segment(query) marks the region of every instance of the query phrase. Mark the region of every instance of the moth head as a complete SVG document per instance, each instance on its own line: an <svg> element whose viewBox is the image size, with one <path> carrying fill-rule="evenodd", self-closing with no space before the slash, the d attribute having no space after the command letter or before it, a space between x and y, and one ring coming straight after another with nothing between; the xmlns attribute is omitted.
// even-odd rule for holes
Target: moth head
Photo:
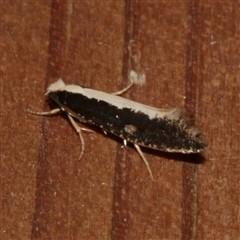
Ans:
<svg viewBox="0 0 240 240"><path fill-rule="evenodd" d="M47 91L45 95L47 95L51 92L53 92L61 90L63 87L64 89L65 84L62 79L60 79L50 85L49 86L47 89Z"/></svg>

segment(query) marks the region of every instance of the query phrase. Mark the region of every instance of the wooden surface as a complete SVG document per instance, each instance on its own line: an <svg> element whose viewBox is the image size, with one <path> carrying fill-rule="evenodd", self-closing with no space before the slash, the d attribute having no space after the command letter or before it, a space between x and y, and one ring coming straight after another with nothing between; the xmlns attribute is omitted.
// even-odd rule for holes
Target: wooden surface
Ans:
<svg viewBox="0 0 240 240"><path fill-rule="evenodd" d="M76 2L52 1L12 2L1 2L1 209L1 239L167 239L240 239L240 212L239 208L240 190L240 98L239 54L240 6L239 1L188 2L184 1L80 1ZM27 109L40 111L49 109L44 94L48 85L60 77L67 83L74 83L108 92L114 92L126 86L128 82L128 74L131 69L146 74L146 84L142 86L135 86L124 96L139 102L161 108L182 107L193 117L206 138L209 146L200 156L194 155L169 154L143 149L144 153L150 164L156 182L152 182L145 166L132 145L123 150L121 140L97 131L95 134L85 134L86 149L84 157L79 161L80 146L78 137L64 115L51 117L39 117L28 114Z"/></svg>

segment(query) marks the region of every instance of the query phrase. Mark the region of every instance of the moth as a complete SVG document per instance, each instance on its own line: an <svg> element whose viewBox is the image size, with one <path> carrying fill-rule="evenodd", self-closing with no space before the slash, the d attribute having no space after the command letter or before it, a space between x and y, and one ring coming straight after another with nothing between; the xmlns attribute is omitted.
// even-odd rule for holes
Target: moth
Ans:
<svg viewBox="0 0 240 240"><path fill-rule="evenodd" d="M149 106L118 96L130 89L133 84L133 82L121 91L111 94L96 90L75 85L67 85L60 79L49 86L45 95L51 100L56 103L59 107L47 112L40 112L28 111L37 115L51 115L56 114L62 111L66 113L72 125L79 135L82 147L80 157L81 158L84 152L85 146L82 134L83 131L93 132L91 130L79 126L76 121L89 124L94 125L102 129L105 133L109 132L123 139L125 147L128 141L132 143L144 162L152 179L153 177L149 164L141 150L140 146L168 152L191 153L199 153L207 146L199 130L185 115L179 108L169 109L161 109Z"/></svg>

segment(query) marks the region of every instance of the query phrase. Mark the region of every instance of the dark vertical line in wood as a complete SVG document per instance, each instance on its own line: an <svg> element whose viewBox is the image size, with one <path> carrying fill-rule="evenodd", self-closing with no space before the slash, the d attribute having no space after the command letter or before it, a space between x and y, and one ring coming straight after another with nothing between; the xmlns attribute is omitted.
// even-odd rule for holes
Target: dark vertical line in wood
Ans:
<svg viewBox="0 0 240 240"><path fill-rule="evenodd" d="M129 182L127 181L129 172L129 164L126 159L126 156L122 156L123 151L117 152L115 166L115 171L113 191L113 195L112 218L112 222L111 239L116 240L120 239L124 239L127 234L128 228L129 230L128 221L129 217L128 200L127 198L129 189ZM130 43L132 36L132 7L133 1L125 0L125 10L124 33L123 58L123 63L122 74L124 81L127 81L129 71L132 65L131 60L132 49L131 48Z"/></svg>
<svg viewBox="0 0 240 240"><path fill-rule="evenodd" d="M48 228L49 214L51 214L49 210L52 203L50 197L52 193L48 170L50 169L49 163L48 163L45 150L47 141L47 131L45 121L43 117L41 129L42 129L42 137L39 148L38 153L37 167L36 186L35 211L33 216L32 229L32 239L36 239L42 236L49 236ZM54 79L58 78L60 73L62 53L65 45L64 21L66 13L66 3L61 1L53 1L51 3L51 19L49 31L49 39L48 56L45 82L47 87L49 84L49 79L54 78Z"/></svg>
<svg viewBox="0 0 240 240"><path fill-rule="evenodd" d="M3 213L4 199L6 193L4 193L4 187L3 183L4 179L6 173L3 172L3 168L4 158L5 149L3 148L5 139L6 138L3 133L4 129L2 117L6 116L3 112L4 107L3 106L4 102L3 91L3 85L5 85L6 77L6 70L3 70L4 59L3 61L4 51L3 52L4 46L4 42L6 41L3 36L4 29L3 25L6 24L4 19L3 21L4 15L3 4L1 4L0 7L1 21L1 25L0 30L2 34L1 35L1 43L0 47L1 61L1 68L2 68L1 72L1 76L0 95L0 105L2 110L1 111L1 132L0 149L1 153L0 155L1 159L0 164L0 175L1 173L0 182L0 190L1 188L0 195L1 202L0 209L1 214L0 229L1 233L0 235L1 239L3 239L4 233L3 223L6 212Z"/></svg>
<svg viewBox="0 0 240 240"><path fill-rule="evenodd" d="M189 25L189 32L187 41L186 66L186 76L185 93L186 99L185 103L185 107L192 117L196 107L197 83L198 60L198 40L199 42L198 35L199 37L198 28L198 12L199 4L196 2L192 2L190 3L189 4L189 15L191 15L191 22Z"/></svg>
<svg viewBox="0 0 240 240"><path fill-rule="evenodd" d="M54 78L55 80L60 77L60 72L62 60L62 53L63 53L66 46L66 34L65 23L66 19L67 3L63 1L58 0L58 1L53 0L51 4L51 20L49 32L49 46L48 51L49 57L47 65L46 77L47 87L49 78Z"/></svg>
<svg viewBox="0 0 240 240"><path fill-rule="evenodd" d="M199 3L195 1L189 3L189 13L190 17L189 28L189 32L187 41L186 66L186 74L185 95L186 99L185 103L185 107L188 113L193 117L196 110L197 104L196 100L198 92L198 54L199 28L198 16L199 8ZM183 240L188 239L196 239L197 208L197 166L191 163L183 163L182 170L182 186L183 190L182 201L182 218L181 231ZM191 158L197 158L197 155L190 155ZM194 162L194 159L191 159L191 162Z"/></svg>
<svg viewBox="0 0 240 240"><path fill-rule="evenodd" d="M130 62L131 70L137 71L138 70L137 67L139 59L138 58L138 47L139 41L138 37L139 33L139 24L140 6L143 4L136 1L132 1L132 29L131 27L132 32L131 37L129 41L129 46L131 50L130 58Z"/></svg>

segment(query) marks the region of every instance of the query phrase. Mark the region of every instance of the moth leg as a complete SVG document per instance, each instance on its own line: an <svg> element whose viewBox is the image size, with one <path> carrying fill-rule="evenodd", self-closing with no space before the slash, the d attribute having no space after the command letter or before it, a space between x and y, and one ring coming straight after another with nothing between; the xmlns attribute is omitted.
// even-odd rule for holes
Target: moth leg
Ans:
<svg viewBox="0 0 240 240"><path fill-rule="evenodd" d="M149 164L144 155L143 152L142 152L140 147L136 144L134 144L135 147L137 151L141 157L145 164L147 168L149 173L152 180L153 182L154 180L151 169L150 168Z"/></svg>
<svg viewBox="0 0 240 240"><path fill-rule="evenodd" d="M60 108L57 108L50 111L46 112L39 112L33 111L28 109L28 112L35 115L40 115L44 116L49 115L53 115L58 113L62 111L61 110Z"/></svg>
<svg viewBox="0 0 240 240"><path fill-rule="evenodd" d="M81 152L79 157L79 161L81 159L84 153L85 147L85 143L84 139L82 135L82 131L92 132L94 132L88 129L79 127L70 114L67 114L68 117L71 123L76 131L79 135L80 140L82 147Z"/></svg>
<svg viewBox="0 0 240 240"><path fill-rule="evenodd" d="M127 91L132 87L133 83L132 81L128 86L121 90L110 94L116 95L120 95Z"/></svg>
<svg viewBox="0 0 240 240"><path fill-rule="evenodd" d="M103 128L102 130L105 135L107 135L107 133Z"/></svg>

